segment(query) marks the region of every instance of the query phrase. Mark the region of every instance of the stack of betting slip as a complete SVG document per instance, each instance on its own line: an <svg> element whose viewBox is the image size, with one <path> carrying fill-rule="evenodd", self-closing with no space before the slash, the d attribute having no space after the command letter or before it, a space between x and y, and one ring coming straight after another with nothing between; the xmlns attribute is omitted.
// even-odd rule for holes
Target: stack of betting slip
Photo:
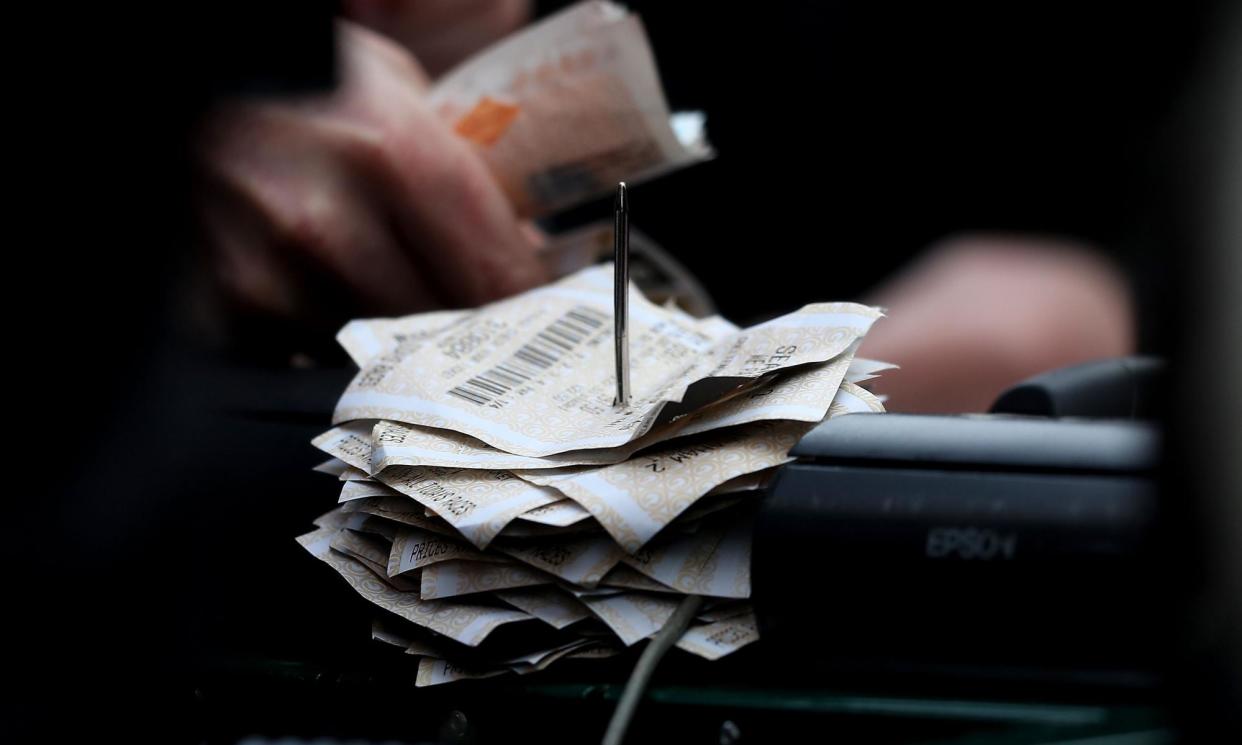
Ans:
<svg viewBox="0 0 1242 745"><path fill-rule="evenodd" d="M757 494L802 435L828 416L883 410L879 399L857 385L887 366L854 358L855 349L881 312L848 302L817 304L743 330L718 317L703 319L651 303L630 287L631 399L629 406L615 407L611 267L601 265L482 309L350 322L337 338L361 368L335 407L335 427L313 441L334 458L318 467L342 481L339 505L316 521L318 529L297 539L313 555L331 566L363 597L385 610L372 635L418 657L419 685L539 670L559 660L612 656L655 635L686 595L704 596L700 613L676 646L692 654L714 660L758 639L750 598L750 530Z"/></svg>

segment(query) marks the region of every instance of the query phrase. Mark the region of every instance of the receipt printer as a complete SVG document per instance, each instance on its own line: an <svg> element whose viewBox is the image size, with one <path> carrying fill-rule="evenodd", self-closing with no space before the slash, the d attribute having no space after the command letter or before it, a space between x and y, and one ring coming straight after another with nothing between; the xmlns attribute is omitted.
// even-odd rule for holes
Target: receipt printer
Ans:
<svg viewBox="0 0 1242 745"><path fill-rule="evenodd" d="M754 598L768 661L781 660L781 669L831 685L834 680L855 687L871 680L884 687L978 694L1026 689L1039 697L1150 691L1158 664L1162 596L1155 557L1157 427L1139 419L1021 415L933 416L857 414L828 420L811 432L791 452L798 459L782 469L758 511L753 560ZM1074 397L1060 394L1065 372L1041 385L1038 380L1006 397L1029 408L1037 400L1047 409ZM1100 368L1070 375L1068 390L1101 383ZM1134 365L1121 369L1114 390L1130 381ZM1126 392L1113 398L1130 407L1138 399ZM1099 396L1085 399L1098 409Z"/></svg>

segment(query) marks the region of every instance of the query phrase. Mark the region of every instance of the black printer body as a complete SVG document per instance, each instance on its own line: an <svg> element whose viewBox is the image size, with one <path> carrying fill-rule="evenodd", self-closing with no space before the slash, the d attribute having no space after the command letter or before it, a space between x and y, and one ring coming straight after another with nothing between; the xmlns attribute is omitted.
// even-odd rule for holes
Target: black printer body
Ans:
<svg viewBox="0 0 1242 745"><path fill-rule="evenodd" d="M798 459L781 470L758 514L753 559L755 599L764 646L791 672L828 684L840 679L855 687L872 679L888 691L898 688L944 694L1061 697L1145 696L1158 681L1160 625L1164 614L1155 557L1157 428L1139 421L1072 420L1008 415L924 416L848 415L827 421L806 436L792 453Z"/></svg>

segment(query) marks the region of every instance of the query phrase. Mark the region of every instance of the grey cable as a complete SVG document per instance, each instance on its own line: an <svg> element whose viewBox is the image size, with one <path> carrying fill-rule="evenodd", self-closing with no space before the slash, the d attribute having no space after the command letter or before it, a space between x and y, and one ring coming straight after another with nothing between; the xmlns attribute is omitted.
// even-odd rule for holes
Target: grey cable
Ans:
<svg viewBox="0 0 1242 745"><path fill-rule="evenodd" d="M668 621L647 646L635 666L619 699L602 741L604 745L621 745L636 708L661 658L681 637L702 604L702 596L689 595L684 598Z"/></svg>

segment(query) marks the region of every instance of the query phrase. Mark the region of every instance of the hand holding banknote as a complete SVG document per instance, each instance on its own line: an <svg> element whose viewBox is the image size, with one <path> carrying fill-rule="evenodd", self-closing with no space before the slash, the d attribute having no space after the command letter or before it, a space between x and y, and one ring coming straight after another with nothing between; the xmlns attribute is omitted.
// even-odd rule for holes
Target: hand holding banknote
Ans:
<svg viewBox="0 0 1242 745"><path fill-rule="evenodd" d="M474 149L435 114L426 99L427 80L415 60L401 48L365 29L343 22L338 27L341 80L336 91L302 98L231 103L217 112L206 128L198 148L204 176L201 206L210 266L231 306L263 316L331 324L357 313L387 313L479 304L532 287L545 278L533 244L510 203Z"/></svg>
<svg viewBox="0 0 1242 745"><path fill-rule="evenodd" d="M335 92L296 99L250 101L223 106L206 125L198 149L203 185L200 209L209 263L228 310L268 319L295 320L321 332L351 316L474 306L527 289L546 279L548 258L537 256L538 234L520 219L540 217L600 195L618 181L648 178L709 157L700 115L670 115L639 18L608 2L587 2L553 16L483 51L431 85L417 62L404 49L363 28L342 21L338 27L341 80Z"/></svg>

